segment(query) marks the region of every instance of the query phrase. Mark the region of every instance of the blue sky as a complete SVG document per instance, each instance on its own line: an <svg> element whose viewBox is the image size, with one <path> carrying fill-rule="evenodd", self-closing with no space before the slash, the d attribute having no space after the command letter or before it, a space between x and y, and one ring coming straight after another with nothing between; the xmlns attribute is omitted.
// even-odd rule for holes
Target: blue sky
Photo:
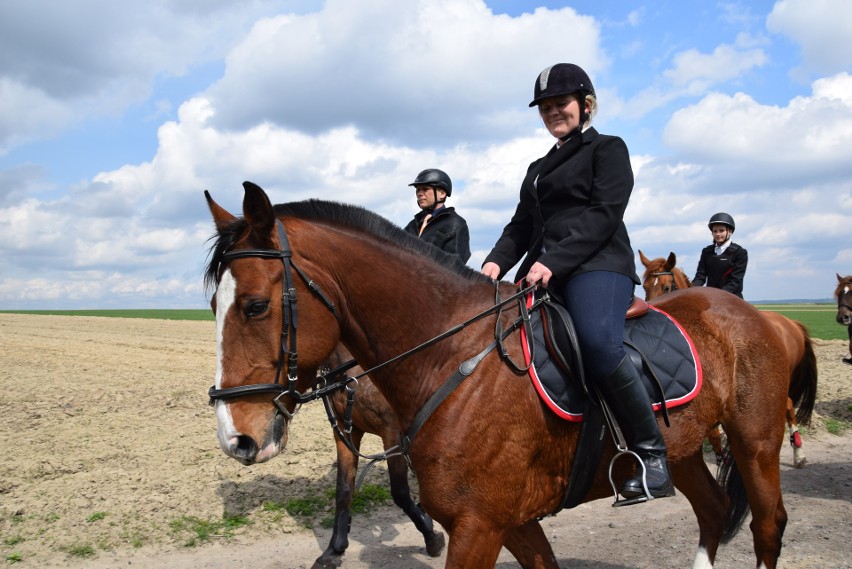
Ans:
<svg viewBox="0 0 852 569"><path fill-rule="evenodd" d="M6 0L0 10L0 309L95 308L206 308L201 276L213 227L202 194L206 188L222 206L240 213L243 179L259 183L276 203L318 197L363 205L404 226L417 209L409 184L422 168L440 167L454 179L452 203L471 227L471 266L478 267L511 215L526 166L553 144L529 102L538 71L558 61L584 66L595 84L601 109L593 124L602 132L622 136L630 149L636 181L626 219L633 246L653 258L676 252L679 266L692 276L700 249L711 241L706 221L715 211L728 211L738 220L735 240L750 250L744 297L750 300L828 299L836 283L834 273L852 273L852 11L845 0L595 2L522 2L502 0L218 1L182 0L145 2Z"/></svg>

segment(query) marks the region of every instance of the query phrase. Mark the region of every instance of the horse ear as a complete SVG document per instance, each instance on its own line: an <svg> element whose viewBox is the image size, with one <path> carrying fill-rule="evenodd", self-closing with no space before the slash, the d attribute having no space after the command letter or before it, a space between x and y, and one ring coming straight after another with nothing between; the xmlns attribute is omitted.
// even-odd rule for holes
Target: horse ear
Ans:
<svg viewBox="0 0 852 569"><path fill-rule="evenodd" d="M843 278L839 273L836 273L836 278L837 276L838 283L842 283L844 279Z"/></svg>
<svg viewBox="0 0 852 569"><path fill-rule="evenodd" d="M213 218L217 231L222 232L236 217L217 204L212 198L208 191L206 189L204 193L208 206Z"/></svg>
<svg viewBox="0 0 852 569"><path fill-rule="evenodd" d="M649 267L650 261L644 254L641 250L638 250L641 262L642 262L645 267Z"/></svg>
<svg viewBox="0 0 852 569"><path fill-rule="evenodd" d="M676 264L676 256L674 252L670 252L670 253L667 259L666 264L667 269L670 270L674 268Z"/></svg>
<svg viewBox="0 0 852 569"><path fill-rule="evenodd" d="M271 202L264 190L252 182L246 181L243 185L245 192L243 207L244 218L249 224L259 237L268 239L274 228L275 216Z"/></svg>

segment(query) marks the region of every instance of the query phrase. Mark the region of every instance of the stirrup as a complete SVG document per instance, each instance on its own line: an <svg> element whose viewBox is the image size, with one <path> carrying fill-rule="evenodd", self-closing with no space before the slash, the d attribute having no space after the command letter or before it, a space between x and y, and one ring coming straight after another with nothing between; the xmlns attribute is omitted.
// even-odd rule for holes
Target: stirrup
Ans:
<svg viewBox="0 0 852 569"><path fill-rule="evenodd" d="M610 462L608 475L614 496L614 501L611 507L617 507L626 506L649 501L655 499L651 494L647 484L647 470L645 465L637 453L625 448L618 446L619 451L613 457ZM619 498L620 494L614 482L612 474L613 466L617 459L629 454L637 461L641 468L641 476L642 484L645 494L629 498L623 497Z"/></svg>

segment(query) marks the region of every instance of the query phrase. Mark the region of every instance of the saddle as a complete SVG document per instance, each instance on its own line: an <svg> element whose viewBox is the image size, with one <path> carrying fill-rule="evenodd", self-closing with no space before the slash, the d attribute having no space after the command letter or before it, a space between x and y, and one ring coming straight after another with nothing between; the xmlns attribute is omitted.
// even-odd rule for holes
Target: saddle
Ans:
<svg viewBox="0 0 852 569"><path fill-rule="evenodd" d="M565 498L559 510L579 505L590 487L602 454L607 427L596 389L588 384L585 377L575 329L570 315L562 305L545 297L534 302L529 297L531 337L523 330L521 334L525 360L533 386L545 405L560 418L581 423L581 433ZM687 333L670 315L635 297L626 314L624 345L627 353L642 378L655 410L661 411L668 426L668 409L687 403L698 394L701 384L701 368L697 353Z"/></svg>

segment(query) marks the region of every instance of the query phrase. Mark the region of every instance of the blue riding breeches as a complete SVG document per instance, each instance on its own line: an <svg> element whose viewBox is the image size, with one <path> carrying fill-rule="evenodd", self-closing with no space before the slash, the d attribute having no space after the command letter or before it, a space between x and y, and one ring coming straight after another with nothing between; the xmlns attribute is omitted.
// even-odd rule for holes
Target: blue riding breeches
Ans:
<svg viewBox="0 0 852 569"><path fill-rule="evenodd" d="M634 281L624 274L607 271L592 271L572 277L562 288L563 301L572 318L576 331L586 375L589 380L600 381L609 376L618 366L625 355L623 343L626 311L632 300L634 292Z"/></svg>

